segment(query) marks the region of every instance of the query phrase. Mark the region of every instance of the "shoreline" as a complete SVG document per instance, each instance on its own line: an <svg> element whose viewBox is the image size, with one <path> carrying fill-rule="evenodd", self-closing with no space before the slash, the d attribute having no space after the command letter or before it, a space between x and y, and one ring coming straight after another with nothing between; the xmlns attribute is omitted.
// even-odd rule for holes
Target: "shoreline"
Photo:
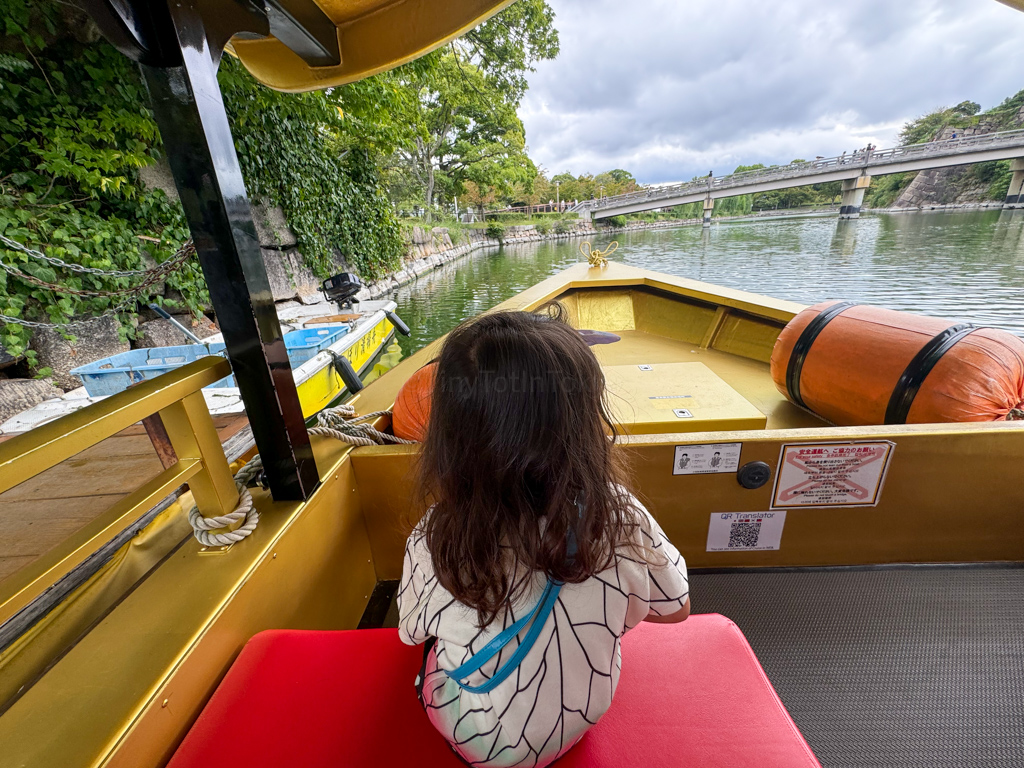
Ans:
<svg viewBox="0 0 1024 768"><path fill-rule="evenodd" d="M669 229L700 224L700 219L673 219L654 222L634 222L622 227L597 227L589 220L574 221L572 231L561 233L537 233L535 225L514 225L506 227L504 236L500 239L486 237L484 229L463 230L469 234L469 242L452 244L446 227L436 227L427 232L429 239L423 237L424 228L414 227L414 239L410 246L410 253L420 253L420 256L406 261L405 267L375 282L366 284L356 297L358 301L377 299L399 287L409 284L421 276L483 248L522 243L564 240L631 231L655 229ZM420 234L419 243L416 238L417 229ZM447 247L438 249L439 244Z"/></svg>
<svg viewBox="0 0 1024 768"><path fill-rule="evenodd" d="M469 235L469 242L452 244L446 227L435 227L428 231L421 227L414 227L414 239L409 245L409 253L421 255L407 260L404 267L375 282L366 284L357 296L357 300L375 300L402 286L407 285L422 276L460 258L483 248L520 243L563 240L632 231L666 229L702 225L702 219L669 219L653 222L631 222L622 227L596 227L591 219L574 221L572 231L561 233L538 233L535 225L517 225L507 226L503 239L487 238L484 229L462 230ZM838 221L839 207L822 207L807 210L789 209L755 212L748 214L713 218L713 222L734 222L805 217L822 218L835 216ZM909 207L865 208L862 213L885 214L924 213L935 211L964 211L1002 209L1004 204L998 201L940 204Z"/></svg>

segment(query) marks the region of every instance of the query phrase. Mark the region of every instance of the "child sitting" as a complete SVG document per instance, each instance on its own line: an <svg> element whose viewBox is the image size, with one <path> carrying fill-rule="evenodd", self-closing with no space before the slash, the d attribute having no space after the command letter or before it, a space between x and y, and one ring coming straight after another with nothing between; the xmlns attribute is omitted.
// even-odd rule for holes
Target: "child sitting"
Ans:
<svg viewBox="0 0 1024 768"><path fill-rule="evenodd" d="M494 312L463 324L448 336L439 359L421 465L421 486L433 504L407 541L398 600L401 638L408 644L427 643L417 689L428 717L464 761L475 766L546 766L570 749L610 706L621 668L620 638L641 621L679 622L688 617L690 605L686 568L682 557L639 501L622 486L622 471L612 450L615 432L604 404L604 376L593 354L556 305L544 313Z"/></svg>

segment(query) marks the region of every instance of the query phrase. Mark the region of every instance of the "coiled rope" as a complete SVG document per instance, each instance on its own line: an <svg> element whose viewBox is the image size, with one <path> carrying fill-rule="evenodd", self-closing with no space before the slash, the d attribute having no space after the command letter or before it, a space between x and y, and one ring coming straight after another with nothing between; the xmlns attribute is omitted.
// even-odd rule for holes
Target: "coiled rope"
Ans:
<svg viewBox="0 0 1024 768"><path fill-rule="evenodd" d="M233 476L239 493L239 505L231 512L217 517L204 517L195 504L188 512L188 520L192 526L195 538L205 547L226 546L242 540L255 530L259 521L259 514L254 505L248 486L263 470L262 458L257 454ZM333 408L325 409L318 414L316 426L309 429L308 434L333 438L354 446L362 446L392 444L412 444L416 442L380 432L367 422L385 415L390 416L392 411L384 410L357 416L353 406L345 404ZM241 522L241 526L233 531L212 532Z"/></svg>
<svg viewBox="0 0 1024 768"><path fill-rule="evenodd" d="M617 250L618 242L614 241L604 250L597 249L593 247L590 241L584 241L579 244L579 249L582 255L586 257L591 267L605 268L608 264L608 257Z"/></svg>

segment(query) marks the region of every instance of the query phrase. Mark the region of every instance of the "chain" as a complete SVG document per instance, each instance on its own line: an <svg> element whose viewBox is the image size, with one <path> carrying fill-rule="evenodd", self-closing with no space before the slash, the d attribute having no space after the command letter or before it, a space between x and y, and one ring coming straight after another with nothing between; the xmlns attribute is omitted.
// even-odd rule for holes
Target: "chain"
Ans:
<svg viewBox="0 0 1024 768"><path fill-rule="evenodd" d="M144 280L136 286L112 291L75 289L54 284L24 273L10 265L0 262L0 268L15 277L58 293L80 296L108 297L139 294L165 279L167 275L178 268L196 252L191 238L167 261L145 270L102 270L69 263L27 247L0 234L0 242L13 249L56 266L80 273L114 277L128 277L145 276Z"/></svg>
<svg viewBox="0 0 1024 768"><path fill-rule="evenodd" d="M19 251L55 266L77 272L91 274L116 277L129 277L148 274L161 269L175 259L182 261L195 252L191 239L182 246L172 259L153 268L141 270L104 270L67 262L55 257L51 257L0 234L0 241L13 250ZM181 258L184 252L188 252L185 257Z"/></svg>
<svg viewBox="0 0 1024 768"><path fill-rule="evenodd" d="M133 301L130 294L129 299L119 303L112 308L105 311L99 315L87 318L83 320L66 322L67 323L49 323L37 321L32 321L20 318L10 316L0 313L0 323L9 323L31 328L44 329L67 328L73 325L86 324L98 321L105 317L118 314L127 311Z"/></svg>

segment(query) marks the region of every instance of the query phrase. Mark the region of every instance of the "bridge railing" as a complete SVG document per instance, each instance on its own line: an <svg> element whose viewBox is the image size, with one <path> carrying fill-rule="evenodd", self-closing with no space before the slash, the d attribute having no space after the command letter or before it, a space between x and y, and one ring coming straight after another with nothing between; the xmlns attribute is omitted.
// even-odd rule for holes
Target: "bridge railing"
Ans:
<svg viewBox="0 0 1024 768"><path fill-rule="evenodd" d="M669 199L697 192L713 193L717 190L747 186L754 183L801 177L808 177L811 185L814 176L849 167L876 167L900 163L908 160L932 157L945 157L1004 147L1021 146L1024 152L1024 129L959 137L881 150L863 150L834 157L740 172L720 177L708 177L671 185L644 188L640 191L581 202L571 210L599 210L640 201Z"/></svg>

